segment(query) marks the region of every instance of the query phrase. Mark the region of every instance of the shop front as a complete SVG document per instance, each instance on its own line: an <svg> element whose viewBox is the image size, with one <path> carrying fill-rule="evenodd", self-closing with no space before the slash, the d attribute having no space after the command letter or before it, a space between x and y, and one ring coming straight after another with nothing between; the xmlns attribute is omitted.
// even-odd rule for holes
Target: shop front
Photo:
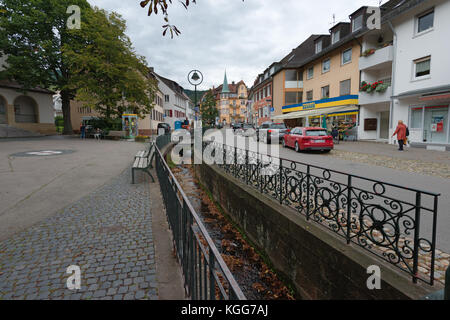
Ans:
<svg viewBox="0 0 450 320"><path fill-rule="evenodd" d="M273 121L278 121L283 120L288 127L305 127L309 126L326 128L330 133L333 128L337 128L340 133L341 139L357 140L357 128L359 111L358 106L358 95L349 95L340 97L309 102L296 105L287 106L283 107L283 115L271 117Z"/></svg>
<svg viewBox="0 0 450 320"><path fill-rule="evenodd" d="M450 144L449 119L449 105L439 105L412 106L410 112L410 130L413 133L410 138L412 142L432 144Z"/></svg>

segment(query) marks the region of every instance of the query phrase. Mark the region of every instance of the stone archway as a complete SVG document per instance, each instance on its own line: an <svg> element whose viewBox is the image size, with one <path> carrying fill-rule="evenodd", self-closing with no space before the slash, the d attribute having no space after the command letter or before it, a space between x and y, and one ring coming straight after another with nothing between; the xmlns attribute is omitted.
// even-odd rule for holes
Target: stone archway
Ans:
<svg viewBox="0 0 450 320"><path fill-rule="evenodd" d="M15 122L18 123L38 123L38 107L36 102L31 97L22 95L16 98L14 102Z"/></svg>
<svg viewBox="0 0 450 320"><path fill-rule="evenodd" d="M2 96L0 94L0 124L7 124L7 103L6 99Z"/></svg>

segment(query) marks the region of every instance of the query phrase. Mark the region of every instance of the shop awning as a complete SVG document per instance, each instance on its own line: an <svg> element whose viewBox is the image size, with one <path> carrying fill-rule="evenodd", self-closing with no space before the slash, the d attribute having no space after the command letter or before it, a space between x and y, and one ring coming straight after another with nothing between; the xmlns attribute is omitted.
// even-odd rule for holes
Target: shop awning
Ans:
<svg viewBox="0 0 450 320"><path fill-rule="evenodd" d="M339 113L353 111L357 111L357 107L352 105L353 106L345 106L325 108L316 109L312 110L298 111L272 117L271 119L274 120L281 120L294 119L303 118L322 115L333 113Z"/></svg>

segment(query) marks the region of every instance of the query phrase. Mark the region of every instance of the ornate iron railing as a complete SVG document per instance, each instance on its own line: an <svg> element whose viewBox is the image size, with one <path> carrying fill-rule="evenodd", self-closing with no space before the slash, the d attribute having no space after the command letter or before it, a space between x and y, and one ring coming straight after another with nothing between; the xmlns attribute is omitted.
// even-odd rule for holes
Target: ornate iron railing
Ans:
<svg viewBox="0 0 450 320"><path fill-rule="evenodd" d="M157 174L160 184L170 228L173 234L173 239L177 257L182 267L186 292L194 300L213 300L217 299L232 300L242 300L246 299L239 286L228 268L198 215L173 174L169 168L160 150L170 142L170 136L158 136L155 161Z"/></svg>
<svg viewBox="0 0 450 320"><path fill-rule="evenodd" d="M348 244L353 243L365 249L411 275L415 284L419 280L434 285L437 213L439 194L415 189L350 174L288 159L276 158L255 152L230 146L215 142L205 142L204 149L208 143L213 143L214 149L212 156L216 159L224 158L219 165L224 171L264 194L276 200L282 205L292 208L308 220L316 222L326 227L345 239ZM218 151L220 156L216 157Z"/></svg>

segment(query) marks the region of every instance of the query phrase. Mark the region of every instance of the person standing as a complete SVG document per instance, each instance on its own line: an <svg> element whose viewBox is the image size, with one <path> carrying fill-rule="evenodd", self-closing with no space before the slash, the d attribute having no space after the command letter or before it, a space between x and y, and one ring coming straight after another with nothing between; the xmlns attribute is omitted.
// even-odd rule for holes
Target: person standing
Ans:
<svg viewBox="0 0 450 320"><path fill-rule="evenodd" d="M86 127L84 123L82 122L80 125L80 127L81 139L85 139L86 131Z"/></svg>
<svg viewBox="0 0 450 320"><path fill-rule="evenodd" d="M393 138L396 134L399 146L399 151L404 151L403 146L404 146L406 142L407 136L406 131L407 133L407 128L405 124L404 124L402 120L398 120L398 125L393 135Z"/></svg>

